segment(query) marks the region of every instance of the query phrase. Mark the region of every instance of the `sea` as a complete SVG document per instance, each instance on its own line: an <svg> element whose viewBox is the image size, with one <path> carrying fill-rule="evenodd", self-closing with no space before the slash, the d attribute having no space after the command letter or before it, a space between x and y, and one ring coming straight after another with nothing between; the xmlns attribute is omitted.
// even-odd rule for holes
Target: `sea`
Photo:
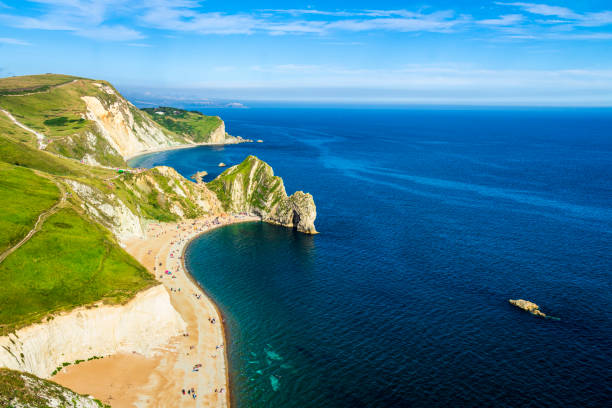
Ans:
<svg viewBox="0 0 612 408"><path fill-rule="evenodd" d="M173 165L186 178L203 169L210 181L224 170L217 163L238 164L250 153L269 163L282 179L289 194L301 189L312 194L317 205L316 236L309 236L290 229L259 223L238 224L215 230L193 241L186 252L186 266L221 309L226 324L232 406L239 407L611 407L612 395L612 109L416 107L377 107L264 104L242 109L214 109L186 103L179 106L223 117L230 134L264 142L169 151L132 159L131 166ZM509 304L508 299L533 300L551 319L538 318Z"/></svg>

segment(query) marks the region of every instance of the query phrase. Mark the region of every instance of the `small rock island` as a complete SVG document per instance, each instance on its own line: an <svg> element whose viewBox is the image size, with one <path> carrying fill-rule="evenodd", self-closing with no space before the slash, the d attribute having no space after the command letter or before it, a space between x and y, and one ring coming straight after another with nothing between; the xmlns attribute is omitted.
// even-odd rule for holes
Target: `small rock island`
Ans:
<svg viewBox="0 0 612 408"><path fill-rule="evenodd" d="M510 299L509 302L511 304L536 316L547 318L547 315L540 311L540 309L538 305L532 302L521 299L513 300L515 299Z"/></svg>

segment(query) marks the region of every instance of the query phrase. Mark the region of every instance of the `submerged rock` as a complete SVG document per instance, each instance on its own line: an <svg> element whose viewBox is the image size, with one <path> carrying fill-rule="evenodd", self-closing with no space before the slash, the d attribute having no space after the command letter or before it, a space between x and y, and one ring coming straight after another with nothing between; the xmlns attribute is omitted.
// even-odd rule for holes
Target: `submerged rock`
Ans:
<svg viewBox="0 0 612 408"><path fill-rule="evenodd" d="M266 222L294 228L301 232L312 234L317 233L314 224L316 217L316 207L312 195L299 191L288 197L282 179L274 174L272 168L266 163L254 156L248 156L243 162L238 165L230 167L215 179L206 185L216 194L227 212L245 212L258 215Z"/></svg>
<svg viewBox="0 0 612 408"><path fill-rule="evenodd" d="M532 302L521 299L516 300L510 299L509 302L511 304L536 316L543 317L547 317L547 315L540 311L540 310L538 305Z"/></svg>
<svg viewBox="0 0 612 408"><path fill-rule="evenodd" d="M191 176L192 180L193 178L198 184L202 183L204 177L208 175L208 172L206 171L200 171L198 172Z"/></svg>

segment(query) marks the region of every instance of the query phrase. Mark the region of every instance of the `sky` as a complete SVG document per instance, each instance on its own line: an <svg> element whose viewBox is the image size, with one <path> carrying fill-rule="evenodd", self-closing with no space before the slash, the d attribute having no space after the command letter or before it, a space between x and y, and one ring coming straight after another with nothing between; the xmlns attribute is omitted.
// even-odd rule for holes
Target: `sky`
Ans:
<svg viewBox="0 0 612 408"><path fill-rule="evenodd" d="M387 104L585 106L612 106L612 0L551 0L546 2L449 0L401 1L303 1L131 0L0 0L0 77L53 72L108 80L123 91L150 96L186 96L193 98Z"/></svg>

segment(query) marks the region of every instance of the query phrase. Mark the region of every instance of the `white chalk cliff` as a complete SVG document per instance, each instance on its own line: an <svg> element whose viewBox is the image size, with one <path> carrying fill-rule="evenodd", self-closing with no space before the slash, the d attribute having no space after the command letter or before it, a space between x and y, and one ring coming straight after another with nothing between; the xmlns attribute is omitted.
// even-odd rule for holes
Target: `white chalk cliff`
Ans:
<svg viewBox="0 0 612 408"><path fill-rule="evenodd" d="M72 362L96 356L106 356L117 353L130 353L135 352L148 357L155 355L159 348L167 345L171 338L184 332L186 324L170 303L170 296L162 285L158 285L138 294L127 305L117 306L103 305L91 308L81 307L70 312L56 316L48 321L23 328L7 336L0 337L0 366L28 372L43 378L49 378L54 370L65 362Z"/></svg>
<svg viewBox="0 0 612 408"><path fill-rule="evenodd" d="M141 152L151 149L157 149L182 144L183 142L164 132L161 128L145 115L140 112L130 103L119 95L111 88L100 84L101 89L111 97L107 99L96 96L82 96L81 99L85 102L87 109L85 116L96 124L99 134L125 159Z"/></svg>

